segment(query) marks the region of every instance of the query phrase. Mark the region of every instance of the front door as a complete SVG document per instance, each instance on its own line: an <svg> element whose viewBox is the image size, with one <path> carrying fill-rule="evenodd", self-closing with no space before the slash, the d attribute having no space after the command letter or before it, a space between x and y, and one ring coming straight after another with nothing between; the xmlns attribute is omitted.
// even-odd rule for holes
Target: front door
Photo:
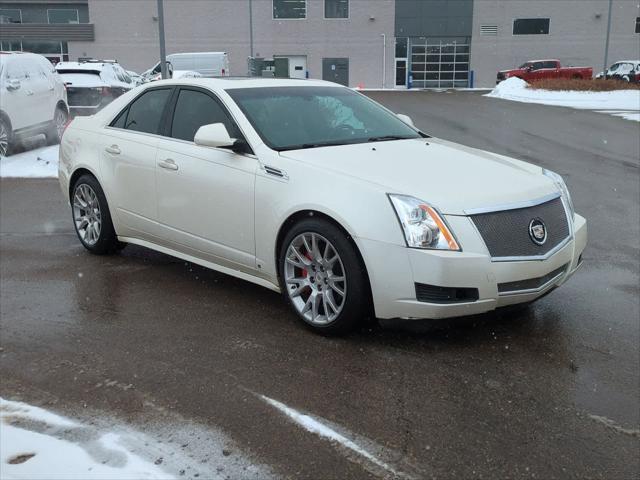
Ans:
<svg viewBox="0 0 640 480"><path fill-rule="evenodd" d="M235 153L229 149L198 146L193 142L195 134L201 126L214 123L223 123L232 138L239 138L243 135L220 101L211 92L193 87L183 87L176 99L166 137L159 141L157 164L158 212L162 238L169 247L196 256L208 256L213 262L243 271L252 271L255 267L254 212L254 189L257 160L252 156Z"/></svg>
<svg viewBox="0 0 640 480"><path fill-rule="evenodd" d="M349 86L349 58L323 58L323 80L334 82L345 86Z"/></svg>

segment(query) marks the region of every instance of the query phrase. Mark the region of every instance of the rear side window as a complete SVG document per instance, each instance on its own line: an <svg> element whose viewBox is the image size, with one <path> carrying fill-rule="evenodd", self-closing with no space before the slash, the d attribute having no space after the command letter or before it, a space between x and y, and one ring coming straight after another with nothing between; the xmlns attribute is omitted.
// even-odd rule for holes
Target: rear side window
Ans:
<svg viewBox="0 0 640 480"><path fill-rule="evenodd" d="M543 68L550 69L555 69L556 67L556 62L554 61L547 61L543 62Z"/></svg>
<svg viewBox="0 0 640 480"><path fill-rule="evenodd" d="M240 138L241 135L237 127L220 104L214 98L203 92L183 89L180 92L176 105L173 117L171 133L171 137L178 139L189 141L193 141L197 131L201 126L216 123L223 123L232 138Z"/></svg>
<svg viewBox="0 0 640 480"><path fill-rule="evenodd" d="M160 134L160 126L163 112L171 93L171 89L158 89L149 91L143 94L134 101L125 112L118 117L112 126L118 128L123 128L127 130L153 134ZM123 115L127 118L122 120Z"/></svg>

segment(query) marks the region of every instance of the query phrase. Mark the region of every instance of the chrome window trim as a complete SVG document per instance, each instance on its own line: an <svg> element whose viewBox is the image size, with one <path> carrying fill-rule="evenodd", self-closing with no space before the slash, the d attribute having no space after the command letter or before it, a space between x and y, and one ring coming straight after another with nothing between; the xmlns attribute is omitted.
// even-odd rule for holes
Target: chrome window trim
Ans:
<svg viewBox="0 0 640 480"><path fill-rule="evenodd" d="M464 213L469 216L487 213L525 208L539 205L555 199L561 196L561 192L557 191L535 199L505 204L500 204L486 207L482 207L464 210Z"/></svg>

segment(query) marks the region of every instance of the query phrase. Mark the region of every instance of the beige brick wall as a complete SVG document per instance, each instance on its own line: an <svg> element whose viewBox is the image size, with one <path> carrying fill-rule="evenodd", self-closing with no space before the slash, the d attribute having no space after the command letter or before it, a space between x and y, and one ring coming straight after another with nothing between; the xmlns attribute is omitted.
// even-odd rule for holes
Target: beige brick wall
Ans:
<svg viewBox="0 0 640 480"><path fill-rule="evenodd" d="M594 74L602 70L607 23L608 0L474 0L474 10L471 67L475 72L476 86L494 86L497 70L515 67L527 60L539 58L558 58L562 64L578 66L593 66ZM609 64L620 59L640 59L640 34L635 34L635 18L640 16L640 9L638 0L613 0ZM549 35L534 35L512 36L513 18L547 17L551 18ZM498 25L498 36L480 36L481 24Z"/></svg>
<svg viewBox="0 0 640 480"><path fill-rule="evenodd" d="M324 19L324 0L307 0L307 20L272 20L272 0L253 0L254 53L266 57L274 55L306 55L309 73L312 78L322 78L322 57L348 57L350 61L349 83L354 86L362 84L366 87L380 87L382 83L382 33L387 35L387 58L386 79L387 87L393 84L394 26L394 0L350 0L350 19ZM228 51L230 59L231 74L245 75L247 71L247 58L249 54L249 0L165 0L165 18L167 53L198 51ZM69 45L72 60L79 56L91 56L105 58L115 58L129 70L143 71L157 62L159 55L157 22L153 18L156 14L156 0L89 0L90 19L95 25L95 42L75 42Z"/></svg>

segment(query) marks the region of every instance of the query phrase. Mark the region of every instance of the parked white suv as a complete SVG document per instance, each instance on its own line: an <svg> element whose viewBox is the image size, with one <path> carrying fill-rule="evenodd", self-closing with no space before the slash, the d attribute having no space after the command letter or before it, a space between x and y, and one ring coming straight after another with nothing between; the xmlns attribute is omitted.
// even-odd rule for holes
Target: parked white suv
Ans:
<svg viewBox="0 0 640 480"><path fill-rule="evenodd" d="M137 86L127 72L116 61L91 60L80 62L61 62L56 65L56 70L61 76L67 89L71 111L75 115L93 115L116 98Z"/></svg>
<svg viewBox="0 0 640 480"><path fill-rule="evenodd" d="M9 155L13 147L23 138L44 133L49 144L58 143L68 118L67 93L63 82L51 63L44 56L28 53L10 53L0 52L0 156Z"/></svg>

